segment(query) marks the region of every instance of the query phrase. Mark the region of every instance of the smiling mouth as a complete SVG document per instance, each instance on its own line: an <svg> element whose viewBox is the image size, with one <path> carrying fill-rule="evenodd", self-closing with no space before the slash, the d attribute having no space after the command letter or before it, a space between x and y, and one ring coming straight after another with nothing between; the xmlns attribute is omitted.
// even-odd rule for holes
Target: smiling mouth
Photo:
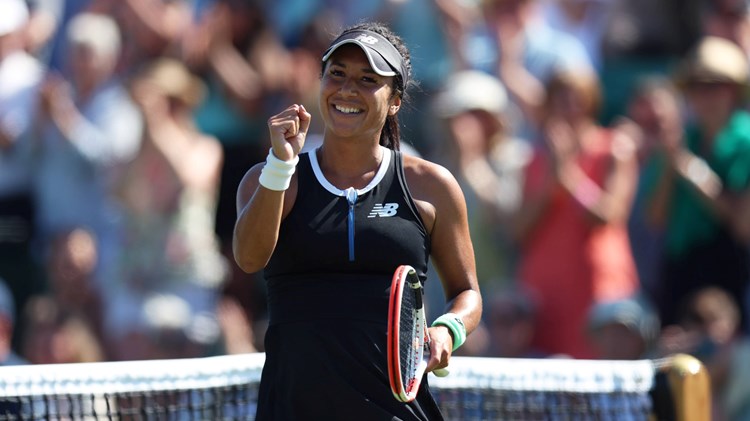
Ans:
<svg viewBox="0 0 750 421"><path fill-rule="evenodd" d="M362 112L362 110L358 108L348 107L338 105L334 105L334 108L338 111L344 114L358 114Z"/></svg>

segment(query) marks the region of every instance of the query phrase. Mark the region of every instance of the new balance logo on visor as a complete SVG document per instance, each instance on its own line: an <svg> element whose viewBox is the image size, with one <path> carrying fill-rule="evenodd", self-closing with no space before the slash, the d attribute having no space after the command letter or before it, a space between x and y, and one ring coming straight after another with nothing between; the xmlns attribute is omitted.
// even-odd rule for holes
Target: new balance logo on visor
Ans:
<svg viewBox="0 0 750 421"><path fill-rule="evenodd" d="M356 39L367 44L372 45L376 44L378 41L378 39L372 36L363 34L359 36Z"/></svg>
<svg viewBox="0 0 750 421"><path fill-rule="evenodd" d="M391 217L396 215L398 207L399 207L398 203L387 203L385 204L375 204L371 212L369 213L368 218L381 217Z"/></svg>

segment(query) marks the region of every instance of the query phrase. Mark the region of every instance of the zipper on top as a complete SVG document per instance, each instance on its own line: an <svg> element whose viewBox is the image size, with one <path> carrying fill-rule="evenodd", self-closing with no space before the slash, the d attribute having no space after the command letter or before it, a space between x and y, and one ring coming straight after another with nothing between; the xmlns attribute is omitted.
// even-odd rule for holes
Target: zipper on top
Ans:
<svg viewBox="0 0 750 421"><path fill-rule="evenodd" d="M348 239L349 261L352 262L355 260L354 246L355 226L355 205L358 198L357 190L352 187L350 187L345 190L345 196L349 206L347 221L348 225Z"/></svg>

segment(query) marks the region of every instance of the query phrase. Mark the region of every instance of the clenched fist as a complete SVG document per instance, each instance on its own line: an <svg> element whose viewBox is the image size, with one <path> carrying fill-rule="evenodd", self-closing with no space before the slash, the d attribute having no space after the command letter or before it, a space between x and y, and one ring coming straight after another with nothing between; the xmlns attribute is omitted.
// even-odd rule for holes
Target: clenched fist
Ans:
<svg viewBox="0 0 750 421"><path fill-rule="evenodd" d="M273 151L274 155L280 160L287 161L294 159L298 155L304 144L307 133L311 120L311 114L307 112L302 105L294 104L289 107L280 113L269 118L268 123Z"/></svg>

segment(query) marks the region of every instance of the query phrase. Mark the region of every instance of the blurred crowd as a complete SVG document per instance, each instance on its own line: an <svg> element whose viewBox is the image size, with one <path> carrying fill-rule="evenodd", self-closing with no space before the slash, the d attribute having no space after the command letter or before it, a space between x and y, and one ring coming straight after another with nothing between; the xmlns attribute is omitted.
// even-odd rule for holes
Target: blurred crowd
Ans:
<svg viewBox="0 0 750 421"><path fill-rule="evenodd" d="M387 22L409 45L418 88L411 92L401 115L403 143L411 152L446 166L458 179L466 196L478 272L485 300L484 322L459 354L476 356L640 359L685 352L700 358L711 373L716 420L750 420L750 107L750 4L741 0L0 0L0 279L0 357L7 365L191 357L263 350L265 302L262 274L244 274L233 261L231 247L236 188L245 171L268 154L266 119L291 103L301 103L314 115L308 141L319 139L323 129L316 112L321 53L338 30L363 19Z"/></svg>

